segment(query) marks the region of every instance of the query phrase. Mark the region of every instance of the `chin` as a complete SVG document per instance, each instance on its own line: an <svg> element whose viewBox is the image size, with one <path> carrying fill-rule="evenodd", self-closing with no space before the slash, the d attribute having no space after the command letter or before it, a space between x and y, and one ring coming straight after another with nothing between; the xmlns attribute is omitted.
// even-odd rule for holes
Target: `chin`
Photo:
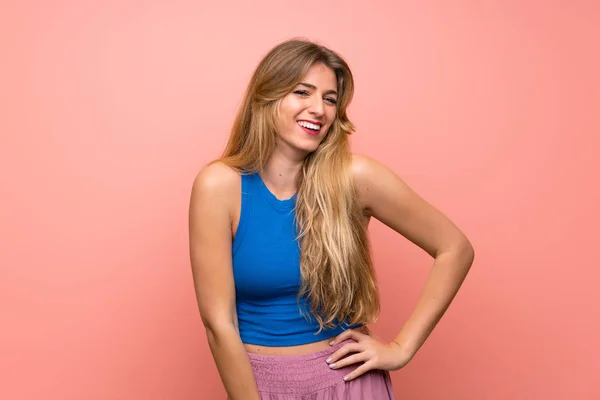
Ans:
<svg viewBox="0 0 600 400"><path fill-rule="evenodd" d="M303 143L298 145L297 148L298 150L303 152L306 153L311 153L317 150L321 142L319 141L314 140L309 143Z"/></svg>
<svg viewBox="0 0 600 400"><path fill-rule="evenodd" d="M294 152L295 152L302 155L302 156L306 156L311 153L317 150L318 146L294 146L293 148Z"/></svg>

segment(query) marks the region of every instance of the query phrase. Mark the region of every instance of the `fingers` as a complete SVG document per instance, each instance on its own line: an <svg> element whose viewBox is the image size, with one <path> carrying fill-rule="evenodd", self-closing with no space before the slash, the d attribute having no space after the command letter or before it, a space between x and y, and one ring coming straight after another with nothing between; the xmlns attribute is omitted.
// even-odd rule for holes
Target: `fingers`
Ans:
<svg viewBox="0 0 600 400"><path fill-rule="evenodd" d="M344 381L349 381L357 378L367 372L374 368L372 366L373 361L370 361L366 362L344 377Z"/></svg>
<svg viewBox="0 0 600 400"><path fill-rule="evenodd" d="M338 369L357 363L366 361L368 359L367 355L363 352L361 352L347 357L337 362L333 362L329 364L330 368L334 369Z"/></svg>
<svg viewBox="0 0 600 400"><path fill-rule="evenodd" d="M362 346L358 343L350 343L343 346L332 354L326 361L329 364L335 363L343 357L352 352L358 352L362 351Z"/></svg>
<svg viewBox="0 0 600 400"><path fill-rule="evenodd" d="M336 343L338 343L348 339L353 339L358 342L361 339L368 336L356 330L352 329L348 329L343 332L334 339L328 344L333 345Z"/></svg>

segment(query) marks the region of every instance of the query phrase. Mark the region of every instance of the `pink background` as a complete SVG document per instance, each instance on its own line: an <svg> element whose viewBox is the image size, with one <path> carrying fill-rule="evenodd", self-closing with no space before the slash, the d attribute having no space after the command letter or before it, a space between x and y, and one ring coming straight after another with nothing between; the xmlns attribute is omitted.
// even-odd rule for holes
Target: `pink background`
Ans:
<svg viewBox="0 0 600 400"><path fill-rule="evenodd" d="M600 309L598 252L600 143L600 5L593 1L373 1L369 7L367 1L215 1L15 1L0 5L0 202L0 398L4 400L223 399L225 394L213 363L196 306L188 257L187 210L191 182L199 168L220 153L249 76L263 54L281 40L302 35L337 49L347 60L355 73L357 91L349 113L358 128L353 140L354 149L383 161L456 222L473 241L477 256L471 273L448 313L415 359L392 377L398 399L566 399L600 399ZM425 253L376 222L371 229L383 300L383 314L373 329L385 339L392 339L415 303L431 262Z"/></svg>

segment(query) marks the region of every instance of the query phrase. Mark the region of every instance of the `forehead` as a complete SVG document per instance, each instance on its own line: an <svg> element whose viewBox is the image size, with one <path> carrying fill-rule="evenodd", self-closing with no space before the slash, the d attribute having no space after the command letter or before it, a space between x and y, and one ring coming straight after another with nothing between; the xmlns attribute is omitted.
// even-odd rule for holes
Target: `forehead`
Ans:
<svg viewBox="0 0 600 400"><path fill-rule="evenodd" d="M325 65L320 63L312 65L307 71L306 73L302 78L300 82L309 83L317 87L317 89L324 91L337 90L337 81L335 73L332 69Z"/></svg>

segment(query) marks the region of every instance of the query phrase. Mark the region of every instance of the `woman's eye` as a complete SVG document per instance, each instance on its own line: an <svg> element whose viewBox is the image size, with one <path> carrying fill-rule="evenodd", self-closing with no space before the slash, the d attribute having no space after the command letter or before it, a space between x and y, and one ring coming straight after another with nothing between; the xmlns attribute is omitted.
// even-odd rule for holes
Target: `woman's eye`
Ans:
<svg viewBox="0 0 600 400"><path fill-rule="evenodd" d="M309 95L308 91L304 90L295 90L294 93L303 97L309 96ZM337 100L336 98L328 97L324 99L330 104L334 105L337 104Z"/></svg>

